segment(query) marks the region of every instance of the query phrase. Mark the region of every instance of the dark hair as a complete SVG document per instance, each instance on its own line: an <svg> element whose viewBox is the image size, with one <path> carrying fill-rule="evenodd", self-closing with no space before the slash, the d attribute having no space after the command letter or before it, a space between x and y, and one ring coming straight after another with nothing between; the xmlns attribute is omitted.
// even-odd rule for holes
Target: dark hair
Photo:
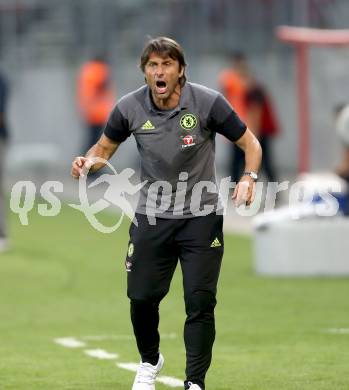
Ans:
<svg viewBox="0 0 349 390"><path fill-rule="evenodd" d="M180 69L184 69L183 76L179 80L180 85L183 86L186 81L185 70L186 64L184 56L184 52L181 46L174 40L170 38L166 37L157 37L159 38L150 39L146 44L141 55L140 63L140 67L143 72L151 54L154 53L159 55L163 57L168 56L173 59L179 61Z"/></svg>
<svg viewBox="0 0 349 390"><path fill-rule="evenodd" d="M240 50L234 50L229 53L229 59L234 62L246 61L247 59L247 58L244 52Z"/></svg>

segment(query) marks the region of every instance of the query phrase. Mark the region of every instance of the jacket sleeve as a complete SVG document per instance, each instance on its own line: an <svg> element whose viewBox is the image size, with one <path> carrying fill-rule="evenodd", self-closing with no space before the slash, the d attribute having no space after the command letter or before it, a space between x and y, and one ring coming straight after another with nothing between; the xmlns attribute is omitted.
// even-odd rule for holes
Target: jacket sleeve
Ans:
<svg viewBox="0 0 349 390"><path fill-rule="evenodd" d="M123 115L117 105L113 110L106 125L104 130L104 134L110 139L119 143L124 142L131 134L129 126L129 122L127 118Z"/></svg>
<svg viewBox="0 0 349 390"><path fill-rule="evenodd" d="M223 96L223 95L219 93L213 104L208 117L208 127L211 131L216 132L223 135L228 139L233 142L237 141L245 132L247 128L246 124L242 122L232 107L228 102Z"/></svg>

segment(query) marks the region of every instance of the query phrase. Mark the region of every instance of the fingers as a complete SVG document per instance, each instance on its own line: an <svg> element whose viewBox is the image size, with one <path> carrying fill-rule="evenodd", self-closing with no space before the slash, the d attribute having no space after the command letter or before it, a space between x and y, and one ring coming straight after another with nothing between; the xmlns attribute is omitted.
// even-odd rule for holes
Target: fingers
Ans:
<svg viewBox="0 0 349 390"><path fill-rule="evenodd" d="M247 181L240 181L234 191L233 198L233 202L235 207L238 207L244 204L248 201L249 195L248 197L249 187L249 182Z"/></svg>
<svg viewBox="0 0 349 390"><path fill-rule="evenodd" d="M237 185L234 190L232 195L232 199L235 200L237 197L238 189L238 185Z"/></svg>
<svg viewBox="0 0 349 390"><path fill-rule="evenodd" d="M248 180L243 180L245 181L240 181L235 188L232 197L233 202L235 207L240 207L238 206L244 205L248 206L252 204L255 198L256 186L255 182Z"/></svg>
<svg viewBox="0 0 349 390"><path fill-rule="evenodd" d="M251 188L251 192L250 196L249 205L253 203L255 199L256 191L256 184L257 183L253 182Z"/></svg>
<svg viewBox="0 0 349 390"><path fill-rule="evenodd" d="M94 163L89 159L85 159L85 161L83 167L85 171L87 171L91 168Z"/></svg>
<svg viewBox="0 0 349 390"><path fill-rule="evenodd" d="M80 157L76 157L75 161L78 167L82 168L84 164L84 163L86 160L86 158L84 157L78 156Z"/></svg>
<svg viewBox="0 0 349 390"><path fill-rule="evenodd" d="M80 156L79 156L74 159L72 163L71 176L76 179L80 177L82 177L86 174L93 164L92 161L84 157Z"/></svg>
<svg viewBox="0 0 349 390"><path fill-rule="evenodd" d="M252 204L254 197L253 189L253 185L254 183L249 185L247 197L246 202L246 206L250 206Z"/></svg>
<svg viewBox="0 0 349 390"><path fill-rule="evenodd" d="M73 160L72 164L71 175L73 178L78 179L80 175L82 166L83 165L82 161L82 157L77 157Z"/></svg>

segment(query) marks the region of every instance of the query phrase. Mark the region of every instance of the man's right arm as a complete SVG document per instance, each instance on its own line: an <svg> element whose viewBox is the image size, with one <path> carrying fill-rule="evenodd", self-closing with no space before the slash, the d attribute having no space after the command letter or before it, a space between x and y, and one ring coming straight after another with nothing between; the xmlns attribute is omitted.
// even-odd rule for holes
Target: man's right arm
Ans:
<svg viewBox="0 0 349 390"><path fill-rule="evenodd" d="M84 157L80 156L75 158L72 165L71 175L77 179L86 172L90 171L94 172L106 165L102 162L93 162L93 158L99 158L106 161L110 159L117 149L119 145L127 139L131 135L129 123L127 116L122 114L119 107L120 105L120 101L113 110L111 114L104 130L104 133L96 144L88 151ZM124 99L122 104L128 103Z"/></svg>
<svg viewBox="0 0 349 390"><path fill-rule="evenodd" d="M102 168L106 164L103 162L94 162L93 159L97 157L106 161L110 159L117 149L120 143L113 140L103 134L97 143L87 152L85 156L79 156L75 158L72 164L71 174L73 178L77 179L87 171L94 172Z"/></svg>

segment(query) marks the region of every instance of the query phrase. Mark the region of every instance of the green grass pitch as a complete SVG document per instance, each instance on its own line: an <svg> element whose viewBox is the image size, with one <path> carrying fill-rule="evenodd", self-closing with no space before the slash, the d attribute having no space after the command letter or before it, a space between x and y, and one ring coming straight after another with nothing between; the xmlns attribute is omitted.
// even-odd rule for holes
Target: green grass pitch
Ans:
<svg viewBox="0 0 349 390"><path fill-rule="evenodd" d="M111 235L100 234L90 227L82 214L64 207L63 212L56 218L43 218L31 212L29 227L21 227L13 214L11 224L13 249L9 254L0 254L0 389L46 390L51 389L97 390L130 390L134 373L116 367L115 361L95 359L84 354L83 348L71 349L55 344L53 340L60 337L74 337L78 339L90 335L132 336L127 296L124 262L128 238L128 223L124 223L118 231ZM216 315L217 331L213 362L207 378L207 390L318 390L349 389L349 334L332 334L325 331L330 328L349 328L349 279L277 279L257 277L253 274L251 240L245 237L225 235L226 250L221 274ZM163 375L183 378L184 366L184 350L182 338L184 311L180 273L176 272L170 292L161 305L161 333L176 333L177 338L162 340L161 349L166 359ZM101 348L109 352L118 353L121 362L138 362L135 342L126 338L89 341L86 348L93 349ZM163 390L170 388L159 384L156 389ZM105 216L106 220L112 221L112 216Z"/></svg>

